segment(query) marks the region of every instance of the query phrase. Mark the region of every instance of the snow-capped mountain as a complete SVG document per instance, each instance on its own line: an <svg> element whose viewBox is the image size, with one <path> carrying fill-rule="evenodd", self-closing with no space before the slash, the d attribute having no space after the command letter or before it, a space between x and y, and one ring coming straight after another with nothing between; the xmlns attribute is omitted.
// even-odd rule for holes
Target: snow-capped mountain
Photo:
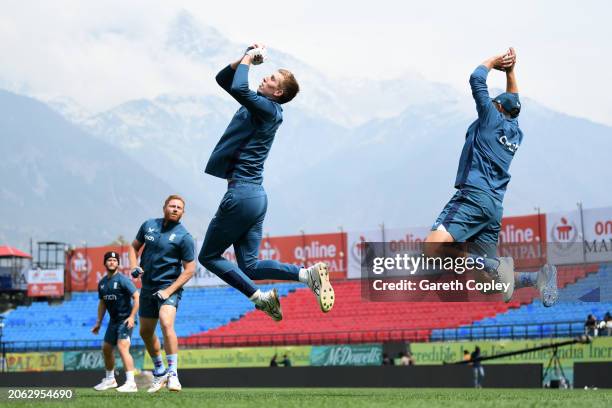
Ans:
<svg viewBox="0 0 612 408"><path fill-rule="evenodd" d="M59 121L36 102L19 103L21 96L3 94L7 108L3 114L3 151L17 151L19 159L4 161L2 175L21 174L18 182L1 187L3 215L17 210L19 217L2 223L0 238L9 243L16 233L25 238L34 230L69 240L103 243L121 234L131 235L133 223L158 213L160 196L178 192L186 196L189 227L199 237L213 215L226 183L202 173L207 159L238 106L213 80L217 71L238 57L247 44L234 44L215 29L202 24L183 11L169 25L166 38L158 47L197 74L191 93L167 93L154 98L130 100L103 112L88 114L75 102L61 97L46 102L74 125L49 126ZM272 48L267 63L252 69L250 78L253 89L263 75L281 66L294 70L302 90L293 102L284 107L284 119L267 162L264 183L270 197L265 229L272 234L292 234L298 231L319 232L375 227L382 222L389 226L429 225L450 197L457 164L466 129L476 115L467 84L462 92L411 73L392 81L360 80L330 77L288 54ZM526 136L511 169L513 176L505 201L505 214L531 213L536 205L543 211L570 209L580 200L588 207L609 205L612 183L605 173L612 144L612 128L555 112L525 97L520 122ZM60 214L68 193L73 206L87 210L67 226L53 214ZM104 220L105 229L101 232L98 221ZM118 211L123 219L110 217ZM57 145L68 146L62 149L50 148ZM72 134L70 142L61 138ZM49 176L61 170L61 176Z"/></svg>

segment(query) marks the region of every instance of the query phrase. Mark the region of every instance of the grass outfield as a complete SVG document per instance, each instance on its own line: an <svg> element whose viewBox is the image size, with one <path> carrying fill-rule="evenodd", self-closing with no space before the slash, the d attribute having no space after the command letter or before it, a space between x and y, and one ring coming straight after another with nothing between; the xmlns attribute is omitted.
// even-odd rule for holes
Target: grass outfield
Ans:
<svg viewBox="0 0 612 408"><path fill-rule="evenodd" d="M346 388L316 389L302 388L280 389L244 389L196 388L186 389L179 393L173 393L163 390L156 394L149 395L142 391L136 394L119 394L115 391L97 392L90 389L75 389L76 397L69 401L20 401L10 400L8 406L14 407L39 406L60 406L121 408L142 407L161 407L166 408L176 406L181 408L196 407L257 407L261 408L282 407L348 407L352 408L377 406L378 407L471 407L566 407L570 408L585 407L612 407L612 390L570 390L484 389L480 390L468 389L389 389ZM3 388L1 401L3 406L7 399L7 391Z"/></svg>

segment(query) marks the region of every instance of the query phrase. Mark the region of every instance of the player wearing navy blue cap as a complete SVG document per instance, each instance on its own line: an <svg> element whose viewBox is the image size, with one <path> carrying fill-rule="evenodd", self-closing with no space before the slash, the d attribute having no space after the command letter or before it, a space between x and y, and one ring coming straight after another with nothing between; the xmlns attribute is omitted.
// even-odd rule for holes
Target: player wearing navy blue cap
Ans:
<svg viewBox="0 0 612 408"><path fill-rule="evenodd" d="M508 289L504 293L504 301L509 302L515 288L526 286L536 286L540 291L543 304L548 307L555 303L558 296L555 266L545 265L537 274L525 272L515 274L513 259L508 257L498 258L494 252L499 239L503 209L502 205L505 192L510 179L509 167L523 140L523 133L519 127L518 118L521 108L515 72L516 54L514 49L510 48L505 54L494 56L486 60L474 70L470 77L470 83L478 117L468 128L455 182L456 193L444 208L432 227L432 231L426 239L426 243L468 242L482 244L480 248L488 248L484 254L469 254L474 257L485 255L484 266L490 277L497 281L507 284ZM495 98L490 98L486 81L490 69L504 71L506 75L506 91ZM436 252L430 245L429 251Z"/></svg>
<svg viewBox="0 0 612 408"><path fill-rule="evenodd" d="M130 279L118 271L120 258L117 252L111 251L104 254L104 265L106 269L106 275L98 282L98 289L99 299L97 320L92 330L93 334L98 334L104 316L107 310L110 318L106 331L102 348L106 370L106 376L94 389L101 391L118 387L114 376L114 366L115 362L113 350L114 346L118 348L126 374L126 383L116 390L120 392L136 392L137 388L134 378L134 363L129 351L131 334L135 323L135 316L139 307L139 293Z"/></svg>

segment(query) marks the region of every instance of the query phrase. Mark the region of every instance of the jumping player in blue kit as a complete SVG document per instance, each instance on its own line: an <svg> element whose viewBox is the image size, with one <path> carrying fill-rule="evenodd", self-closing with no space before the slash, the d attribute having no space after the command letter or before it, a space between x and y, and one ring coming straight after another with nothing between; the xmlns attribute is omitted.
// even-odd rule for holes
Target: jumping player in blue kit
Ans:
<svg viewBox="0 0 612 408"><path fill-rule="evenodd" d="M195 270L195 245L192 237L180 221L184 213L185 202L179 195L171 195L165 201L163 209L164 217L145 221L141 226L129 249L130 265L133 277L142 276L142 286L140 298L140 333L149 354L154 364L153 379L152 385L147 391L151 393L159 391L165 384L170 391L180 391L182 387L178 379L178 341L174 327L178 306L182 296L183 287L193 275ZM155 333L158 319L161 327L168 366L167 371L162 361L160 341ZM144 245L139 266L137 256Z"/></svg>
<svg viewBox="0 0 612 408"><path fill-rule="evenodd" d="M108 311L110 320L105 333L103 347L103 353L106 371L106 377L93 388L97 391L102 391L114 388L119 392L138 392L134 377L134 363L129 351L131 334L135 323L135 316L139 308L139 293L130 279L124 275L118 272L120 257L116 252L107 252L104 256L104 265L106 269L106 275L99 281L98 286L99 303L96 323L92 329L93 334L98 334L104 315ZM113 350L114 346L118 348L126 374L126 383L117 389L117 383L114 376L114 368L115 360Z"/></svg>
<svg viewBox="0 0 612 408"><path fill-rule="evenodd" d="M334 305L334 292L329 280L328 269L326 263L317 263L308 268L304 268L271 260L258 260L258 254L262 236L262 228L267 208L267 196L262 186L264 163L272 146L276 132L283 120L283 104L290 102L299 91L299 86L291 71L281 69L264 78L256 92L249 89L248 76L250 66L262 63L265 56L265 46L255 43L235 62L222 69L216 77L218 84L236 100L241 106L235 114L211 155L205 170L208 174L228 180L228 188L214 217L210 222L198 259L202 265L249 298L257 307L278 322L283 318L280 303L276 289L263 292L254 285L253 281L266 279L299 281L308 285L315 295L322 312L328 312ZM234 246L237 265L221 256L230 245Z"/></svg>
<svg viewBox="0 0 612 408"><path fill-rule="evenodd" d="M505 192L510 179L509 168L512 160L523 140L523 133L519 127L518 118L521 108L515 74L516 54L512 47L507 53L489 58L476 68L470 77L470 84L479 117L468 128L465 142L461 155L455 185L457 191L443 210L432 227L432 231L426 239L426 243L470 242L492 248L498 243L503 209L502 205ZM553 305L558 297L556 268L552 265L545 265L537 274L529 272L515 273L513 259L508 257L497 258L496 254L487 253L484 259L485 272L495 281L507 284L508 289L504 293L504 301L509 302L515 288L533 286L539 288L543 305L548 307ZM493 99L490 98L486 82L489 71L494 68L506 73L506 91ZM482 254L471 254L467 256L478 256Z"/></svg>

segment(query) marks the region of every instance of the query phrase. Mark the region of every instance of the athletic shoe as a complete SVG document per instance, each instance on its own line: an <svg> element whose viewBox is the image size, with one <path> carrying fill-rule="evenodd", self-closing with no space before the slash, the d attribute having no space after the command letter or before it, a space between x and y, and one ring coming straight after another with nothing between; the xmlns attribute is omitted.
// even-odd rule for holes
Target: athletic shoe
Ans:
<svg viewBox="0 0 612 408"><path fill-rule="evenodd" d="M504 302L508 303L511 299L513 295L515 281L514 278L514 265L513 258L509 257L502 257L498 259L500 263L496 271L495 283L503 283L508 285L508 289L503 292L503 296Z"/></svg>
<svg viewBox="0 0 612 408"><path fill-rule="evenodd" d="M151 386L148 388L147 392L149 393L153 393L157 392L167 384L168 378L168 373L166 370L163 374L159 375L155 375L155 373L153 374L153 378Z"/></svg>
<svg viewBox="0 0 612 408"><path fill-rule="evenodd" d="M272 290L262 293L262 295L255 305L256 309L260 310L264 312L270 316L273 320L278 321L282 321L282 313L279 299L277 289L272 289Z"/></svg>
<svg viewBox="0 0 612 408"><path fill-rule="evenodd" d="M93 387L96 391L103 391L114 388L117 388L118 385L115 379L116 378L104 378L100 383Z"/></svg>
<svg viewBox="0 0 612 408"><path fill-rule="evenodd" d="M307 285L313 292L317 298L320 307L322 312L326 313L330 311L334 304L334 291L329 280L329 275L327 263L319 262L306 269L308 273L308 278Z"/></svg>
<svg viewBox="0 0 612 408"><path fill-rule="evenodd" d="M538 273L536 285L540 292L542 304L546 307L550 307L554 305L558 298L557 269L553 264L545 264Z"/></svg>
<svg viewBox="0 0 612 408"><path fill-rule="evenodd" d="M181 391L182 387L179 381L178 376L176 372L169 372L168 376L167 387L169 391L172 391L177 392Z"/></svg>
<svg viewBox="0 0 612 408"><path fill-rule="evenodd" d="M124 384L116 389L117 392L126 393L131 393L136 392L138 391L136 383L133 381L129 381L131 382L126 381Z"/></svg>

